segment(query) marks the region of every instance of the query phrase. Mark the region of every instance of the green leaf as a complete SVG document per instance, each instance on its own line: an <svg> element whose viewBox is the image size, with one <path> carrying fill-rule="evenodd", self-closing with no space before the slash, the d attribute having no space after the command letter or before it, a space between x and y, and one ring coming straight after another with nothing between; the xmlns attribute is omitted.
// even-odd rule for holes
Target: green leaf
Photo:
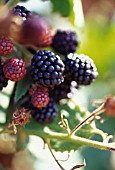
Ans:
<svg viewBox="0 0 115 170"><path fill-rule="evenodd" d="M15 101L17 102L21 97L25 95L29 88L32 82L30 73L30 69L28 66L27 71L27 73L23 79L17 83L17 85L15 95Z"/></svg>
<svg viewBox="0 0 115 170"><path fill-rule="evenodd" d="M69 16L71 11L70 0L51 0L53 6L53 10L54 12L58 12L64 17L68 17Z"/></svg>
<svg viewBox="0 0 115 170"><path fill-rule="evenodd" d="M46 126L47 125L43 125L39 124L32 119L30 123L26 125L26 128L29 129L34 132L35 131L43 131L43 134L46 128L54 132L63 133L68 134L66 133L68 132L61 128L60 127L58 123L59 123L61 119L60 116L61 115L60 113L63 112L64 118L66 118L67 119L71 130L80 122L87 116L88 112L82 109L78 106L77 106L73 109L71 109L67 103L59 106L58 105L59 111L59 113L56 119L55 118L54 122ZM65 141L63 141L52 139L51 142L51 147L57 151L65 151L76 150L84 146L79 144L74 144L66 141L66 145L65 146ZM92 135L93 134L92 131L94 128L95 127L91 124L86 124L88 125L84 125L76 134L78 136L86 138L90 138Z"/></svg>

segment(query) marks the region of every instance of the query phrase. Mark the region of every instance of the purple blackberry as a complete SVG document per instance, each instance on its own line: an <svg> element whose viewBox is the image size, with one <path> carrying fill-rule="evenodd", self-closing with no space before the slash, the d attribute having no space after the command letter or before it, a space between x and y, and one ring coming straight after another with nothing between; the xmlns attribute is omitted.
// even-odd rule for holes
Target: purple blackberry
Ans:
<svg viewBox="0 0 115 170"><path fill-rule="evenodd" d="M78 46L78 40L77 40L75 32L68 31L64 31L58 30L53 39L52 46L55 51L60 53L61 54L66 55L70 53L74 53L76 50Z"/></svg>
<svg viewBox="0 0 115 170"><path fill-rule="evenodd" d="M40 51L39 51L33 56L31 64L31 71L32 77L34 81L35 82L39 83L41 86L45 87L52 88L56 85L57 85L61 84L64 80L63 74L64 72L64 65L62 61L59 57L60 56L55 55L54 53L47 50L42 50Z"/></svg>
<svg viewBox="0 0 115 170"><path fill-rule="evenodd" d="M0 62L0 90L2 90L4 86L5 87L6 87L8 83L8 79L6 78L5 78L3 70L3 65L1 64L1 60Z"/></svg>
<svg viewBox="0 0 115 170"><path fill-rule="evenodd" d="M24 19L22 20L24 20L28 19L31 15L31 12L28 10L23 6L18 5L16 6L12 9L12 11L13 15L20 16Z"/></svg>
<svg viewBox="0 0 115 170"><path fill-rule="evenodd" d="M75 87L72 83L72 82L66 79L65 78L64 82L59 85L55 87L54 88L54 89L49 90L50 97L52 97L54 101L58 103L61 99L65 99L70 98L70 95L68 94L71 94L71 88L74 87Z"/></svg>
<svg viewBox="0 0 115 170"><path fill-rule="evenodd" d="M88 85L90 84L97 78L98 74L96 67L92 59L87 56L83 54L77 55L79 54L74 54L70 53L70 54L66 56L64 60L65 68L65 74L67 78L68 79L72 81L72 80L76 81L78 85Z"/></svg>
<svg viewBox="0 0 115 170"><path fill-rule="evenodd" d="M50 101L47 106L46 106L41 109L37 108L33 106L31 106L31 112L30 112L32 116L38 123L43 124L48 124L52 122L56 117L58 110L56 104L52 101Z"/></svg>

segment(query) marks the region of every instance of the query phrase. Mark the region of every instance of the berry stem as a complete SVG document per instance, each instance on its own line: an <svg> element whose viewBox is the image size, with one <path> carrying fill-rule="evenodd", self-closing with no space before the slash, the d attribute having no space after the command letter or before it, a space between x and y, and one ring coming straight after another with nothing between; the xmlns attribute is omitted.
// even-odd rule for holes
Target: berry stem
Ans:
<svg viewBox="0 0 115 170"><path fill-rule="evenodd" d="M56 139L66 141L71 143L78 144L85 146L89 146L95 148L103 150L110 150L115 151L115 146L114 148L113 143L105 144L102 142L95 141L90 139L82 138L84 137L79 137L74 135L70 136L67 134L62 133L54 132L47 130L49 131L44 132L40 130L38 131L34 131L30 129L24 128L21 130L29 135L33 135L38 136L47 140L48 139Z"/></svg>
<svg viewBox="0 0 115 170"><path fill-rule="evenodd" d="M89 120L93 117L100 113L104 112L105 110L104 104L102 104L99 108L95 109L87 118L80 123L70 132L69 136L70 136L76 133L82 126L86 124L88 120Z"/></svg>

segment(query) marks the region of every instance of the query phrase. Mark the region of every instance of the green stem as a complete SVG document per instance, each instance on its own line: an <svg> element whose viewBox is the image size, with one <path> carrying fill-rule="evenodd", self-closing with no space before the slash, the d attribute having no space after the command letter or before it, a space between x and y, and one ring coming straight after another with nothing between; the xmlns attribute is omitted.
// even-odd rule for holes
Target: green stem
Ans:
<svg viewBox="0 0 115 170"><path fill-rule="evenodd" d="M15 7L13 6L17 5L17 3L21 0L9 0L6 5L9 7Z"/></svg>
<svg viewBox="0 0 115 170"><path fill-rule="evenodd" d="M23 127L22 131L23 131L29 135L33 135L38 136L47 140L48 139L56 139L65 141L77 144L81 144L80 145L93 147L98 149L107 150L111 150L115 151L115 147L112 146L112 143L106 144L105 144L101 142L95 141L88 139L80 137L74 135L70 136L68 134L53 132L51 131L45 132L38 130L40 131L34 131L33 133L33 130L28 129L24 129Z"/></svg>
<svg viewBox="0 0 115 170"><path fill-rule="evenodd" d="M97 134L101 136L103 140L103 141L107 138L107 134L102 131L102 130L95 128L91 131L93 134Z"/></svg>
<svg viewBox="0 0 115 170"><path fill-rule="evenodd" d="M88 121L93 117L105 111L105 108L103 103L99 108L95 109L86 119L81 122L71 131L69 135L70 135L70 136L75 134L79 129L87 123L87 121Z"/></svg>

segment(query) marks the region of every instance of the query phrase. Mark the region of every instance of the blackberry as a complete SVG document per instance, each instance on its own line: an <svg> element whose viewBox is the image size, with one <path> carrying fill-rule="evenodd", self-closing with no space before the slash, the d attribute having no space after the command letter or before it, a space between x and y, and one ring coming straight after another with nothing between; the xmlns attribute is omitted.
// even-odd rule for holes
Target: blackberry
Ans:
<svg viewBox="0 0 115 170"><path fill-rule="evenodd" d="M51 26L46 18L39 16L31 16L31 18L27 20L22 24L22 28L20 33L21 35L20 39L20 43L21 43L27 46L42 47L47 47L51 45L52 43L53 36L52 34L52 30Z"/></svg>
<svg viewBox="0 0 115 170"><path fill-rule="evenodd" d="M55 55L54 53L47 50L42 50L40 51L39 51L33 56L31 64L31 71L32 77L34 81L35 82L39 83L41 86L45 87L52 88L56 85L57 85L61 84L64 80L63 74L64 72L64 65L62 61L59 57L60 56Z"/></svg>
<svg viewBox="0 0 115 170"><path fill-rule="evenodd" d="M77 40L75 32L68 31L64 31L58 30L53 39L52 45L53 49L61 54L66 55L70 53L74 53L76 50L78 46L78 40Z"/></svg>
<svg viewBox="0 0 115 170"><path fill-rule="evenodd" d="M30 113L32 116L38 123L43 124L49 124L50 123L56 118L58 110L56 105L57 104L52 101L50 101L47 106L46 106L41 109L31 106L31 112Z"/></svg>
<svg viewBox="0 0 115 170"><path fill-rule="evenodd" d="M25 76L26 72L26 68L25 63L22 59L18 58L11 58L8 60L7 61L4 65L3 69L5 77L12 81L16 81L15 82L20 80Z"/></svg>
<svg viewBox="0 0 115 170"><path fill-rule="evenodd" d="M67 78L67 79L72 81L73 80L77 82L78 86L81 85L88 85L90 84L97 78L98 74L96 67L92 59L87 56L83 54L77 55L79 54L74 54L70 53L70 54L66 56L64 60L65 68L65 74Z"/></svg>
<svg viewBox="0 0 115 170"><path fill-rule="evenodd" d="M40 108L44 107L48 104L49 100L48 88L47 90L47 88L39 87L38 85L34 85L30 88L29 93L31 97L31 101L34 106L38 108Z"/></svg>
<svg viewBox="0 0 115 170"><path fill-rule="evenodd" d="M54 101L58 103L61 99L66 99L70 98L71 90L72 87L74 86L71 81L70 81L66 79L65 78L64 82L59 85L55 87L54 88L54 89L49 90L50 97L52 97Z"/></svg>
<svg viewBox="0 0 115 170"><path fill-rule="evenodd" d="M16 16L19 16L23 18L23 20L25 20L29 18L30 18L31 14L32 15L30 11L25 8L24 6L16 5L12 10L12 14Z"/></svg>
<svg viewBox="0 0 115 170"><path fill-rule="evenodd" d="M12 42L6 35L2 34L0 36L0 55L2 56L6 56L12 53L13 49L13 43Z"/></svg>
<svg viewBox="0 0 115 170"><path fill-rule="evenodd" d="M5 78L3 70L3 65L1 64L1 60L0 62L0 90L2 90L4 86L5 87L6 87L8 83L8 79L6 78Z"/></svg>

